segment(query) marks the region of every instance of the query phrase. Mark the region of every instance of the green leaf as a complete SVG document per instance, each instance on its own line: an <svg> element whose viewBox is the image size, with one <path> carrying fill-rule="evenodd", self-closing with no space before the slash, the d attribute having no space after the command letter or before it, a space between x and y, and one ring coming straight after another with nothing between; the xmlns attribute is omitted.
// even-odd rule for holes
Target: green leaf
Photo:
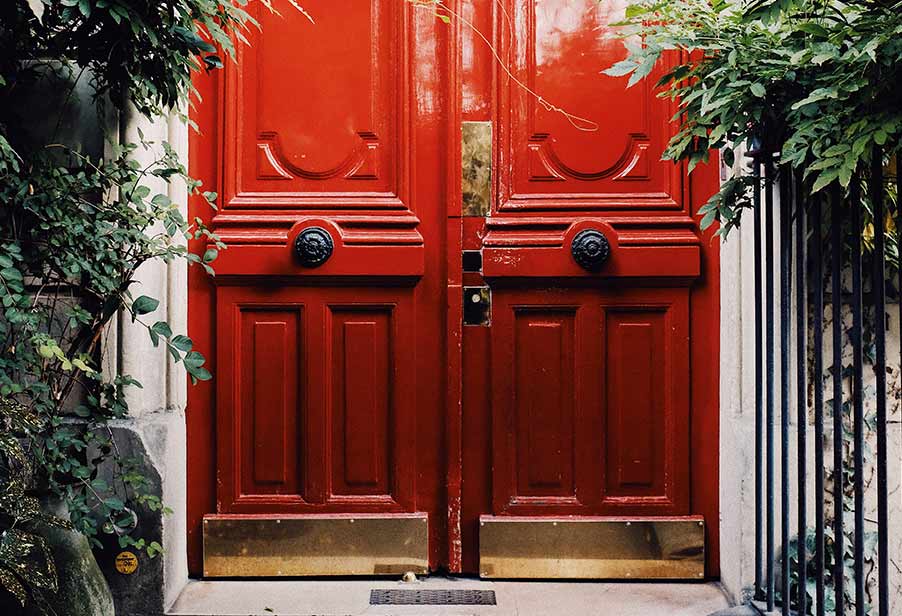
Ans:
<svg viewBox="0 0 902 616"><path fill-rule="evenodd" d="M151 326L151 331L152 331L163 337L168 338L172 337L172 331L168 323L164 321L158 321Z"/></svg>
<svg viewBox="0 0 902 616"><path fill-rule="evenodd" d="M75 358L71 360L72 366L86 373L90 374L94 374L95 370L88 365L83 359L79 358Z"/></svg>
<svg viewBox="0 0 902 616"><path fill-rule="evenodd" d="M762 98L766 95L766 89L764 85L756 82L750 86L750 91L753 95L757 97Z"/></svg>
<svg viewBox="0 0 902 616"><path fill-rule="evenodd" d="M637 68L638 64L631 60L622 60L607 69L603 70L602 73L609 76L616 77L624 76L632 72Z"/></svg>
<svg viewBox="0 0 902 616"><path fill-rule="evenodd" d="M798 30L815 36L816 37L824 39L828 38L830 34L827 30L818 24L811 21L801 22L797 27Z"/></svg>
<svg viewBox="0 0 902 616"><path fill-rule="evenodd" d="M135 299L132 305L132 311L134 315L142 315L154 312L159 307L159 300L143 295Z"/></svg>
<svg viewBox="0 0 902 616"><path fill-rule="evenodd" d="M113 511L121 511L125 509L125 504L120 498L116 497L108 497L103 500L103 504L109 509Z"/></svg>
<svg viewBox="0 0 902 616"><path fill-rule="evenodd" d="M193 346L193 341L189 337L182 335L177 335L170 340L171 344L177 349L184 352L190 352Z"/></svg>
<svg viewBox="0 0 902 616"><path fill-rule="evenodd" d="M198 367L202 366L205 361L204 356L200 353L196 351L191 351L186 354L183 360L184 363L187 368L191 368Z"/></svg>
<svg viewBox="0 0 902 616"><path fill-rule="evenodd" d="M635 70L630 77L627 84L627 88L631 87L646 77L652 71L660 56L660 52L648 52L648 55L644 58L642 62Z"/></svg>
<svg viewBox="0 0 902 616"><path fill-rule="evenodd" d="M806 105L830 98L836 98L838 92L836 87L826 87L813 90L808 96L792 105L791 109L796 110Z"/></svg>
<svg viewBox="0 0 902 616"><path fill-rule="evenodd" d="M207 381L212 379L212 375L207 369L200 367L196 368L193 368L188 371L193 380L200 381Z"/></svg>
<svg viewBox="0 0 902 616"><path fill-rule="evenodd" d="M812 187L812 192L818 192L836 180L839 174L839 169L835 168L831 168L821 172L818 176Z"/></svg>

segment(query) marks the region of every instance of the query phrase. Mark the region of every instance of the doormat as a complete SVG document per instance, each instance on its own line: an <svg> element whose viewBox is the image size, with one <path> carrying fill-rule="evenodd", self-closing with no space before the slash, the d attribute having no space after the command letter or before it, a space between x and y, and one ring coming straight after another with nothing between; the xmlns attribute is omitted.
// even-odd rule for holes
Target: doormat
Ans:
<svg viewBox="0 0 902 616"><path fill-rule="evenodd" d="M408 589L372 589L370 595L370 605L496 605L495 591L489 590L456 590L424 589L420 590Z"/></svg>

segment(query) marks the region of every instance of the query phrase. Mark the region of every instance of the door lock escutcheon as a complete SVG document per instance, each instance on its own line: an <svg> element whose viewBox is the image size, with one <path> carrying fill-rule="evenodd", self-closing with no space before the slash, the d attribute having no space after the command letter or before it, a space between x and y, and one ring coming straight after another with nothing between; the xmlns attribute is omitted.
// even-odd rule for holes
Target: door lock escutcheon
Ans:
<svg viewBox="0 0 902 616"><path fill-rule="evenodd" d="M584 269L591 272L597 272L608 259L611 252L610 243L604 234L594 229L586 229L576 234L571 243L571 253L575 261Z"/></svg>
<svg viewBox="0 0 902 616"><path fill-rule="evenodd" d="M304 229L296 238L294 244L294 252L301 265L308 268L316 268L323 264L331 257L334 247L334 243L330 234L327 230L321 227L314 226Z"/></svg>
<svg viewBox="0 0 902 616"><path fill-rule="evenodd" d="M477 287L465 287L463 294L463 325L482 326L486 326L490 325L491 311L491 291L489 287L485 286Z"/></svg>

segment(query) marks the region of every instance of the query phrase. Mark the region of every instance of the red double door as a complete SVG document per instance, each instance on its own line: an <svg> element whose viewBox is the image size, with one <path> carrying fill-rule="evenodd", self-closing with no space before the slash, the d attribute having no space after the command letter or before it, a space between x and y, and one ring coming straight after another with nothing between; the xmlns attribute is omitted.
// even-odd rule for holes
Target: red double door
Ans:
<svg viewBox="0 0 902 616"><path fill-rule="evenodd" d="M451 3L451 24L405 0L303 1L315 24L286 6L279 17L259 10L262 27L223 72L197 78L203 101L192 114L200 129L191 136L192 172L220 194L218 211L192 202L192 214L203 217L228 246L215 262L216 278L190 273L190 335L211 355L215 380L191 389L188 412L190 564L202 574L201 522L206 515L267 516L374 514L427 516L429 567L478 573L480 516L659 518L703 515L707 523L707 575L717 574L718 249L692 214L717 186L714 169L704 167L687 176L684 167L660 161L676 107L654 96L654 77L632 88L600 72L625 55L621 43L606 37L607 25L621 17L625 3L590 0L506 0Z"/></svg>

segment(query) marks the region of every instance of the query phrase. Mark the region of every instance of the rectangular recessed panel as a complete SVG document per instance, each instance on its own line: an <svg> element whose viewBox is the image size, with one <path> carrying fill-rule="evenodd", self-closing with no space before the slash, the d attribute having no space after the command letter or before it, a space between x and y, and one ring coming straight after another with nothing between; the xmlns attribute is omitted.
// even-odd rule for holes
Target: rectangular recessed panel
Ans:
<svg viewBox="0 0 902 616"><path fill-rule="evenodd" d="M636 308L632 309L608 309L606 317L606 366L604 377L607 401L607 427L605 434L607 460L605 493L607 497L666 497L665 458L667 451L667 419L673 403L667 399L667 365L669 348L665 324L667 313L663 308Z"/></svg>
<svg viewBox="0 0 902 616"><path fill-rule="evenodd" d="M203 530L204 558L204 577L277 577L331 575L398 575L408 571L423 574L428 570L428 526L426 514L309 515L291 516L212 515L204 517Z"/></svg>
<svg viewBox="0 0 902 616"><path fill-rule="evenodd" d="M356 2L353 10L334 10L334 0L308 0L304 7L317 17L315 27L299 11L289 10L276 15L261 9L256 16L263 28L246 33L253 44L238 49L241 62L229 67L224 97L227 102L224 135L226 172L225 208L272 207L291 205L305 209L346 207L350 198L374 208L399 209L407 148L403 140L407 127L406 72L398 69L410 39L404 30L404 4L375 0ZM315 90L300 98L295 88L301 78L317 84ZM311 42L302 49L295 49L299 36ZM329 60L341 57L341 70L336 71ZM287 54L295 58L299 64L283 62ZM352 96L363 88L367 95Z"/></svg>
<svg viewBox="0 0 902 616"><path fill-rule="evenodd" d="M391 462L392 458L390 433L392 424L391 385L391 313L387 307L367 310L332 308L331 324L332 350L332 481L331 494L336 495L388 495L391 491Z"/></svg>
<svg viewBox="0 0 902 616"><path fill-rule="evenodd" d="M286 417L285 390L286 350L288 323L284 321L257 321L253 326L253 390L253 424L254 478L257 484L265 483L282 484L286 480L285 457Z"/></svg>
<svg viewBox="0 0 902 616"><path fill-rule="evenodd" d="M545 0L538 2L499 0L501 13L510 16L510 31L500 27L498 43L500 56L510 60L510 69L544 97L553 93L555 103L572 115L548 112L548 106L508 78L501 82L495 107L498 130L496 164L498 179L494 184L502 189L494 210L512 212L562 210L686 210L681 188L683 167L664 164L660 157L674 129L668 119L676 109L674 101L656 97L655 76L625 91L621 79L599 74L596 65L616 63L623 51L607 40L615 22L621 20L627 2L599 4L596 0ZM547 52L549 43L565 31L568 43L553 55ZM653 71L653 76L671 66L669 58ZM577 25L575 14L586 20Z"/></svg>
<svg viewBox="0 0 902 616"><path fill-rule="evenodd" d="M301 312L299 307L247 306L240 309L239 354L235 359L239 370L239 403L237 417L241 458L240 471L240 495L245 496L269 495L295 499L303 493L301 459L301 402L298 394L302 371Z"/></svg>
<svg viewBox="0 0 902 616"><path fill-rule="evenodd" d="M705 532L703 519L699 517L625 519L621 518L533 518L506 516L484 516L479 520L480 576L495 578L583 578L606 579L700 579L704 577Z"/></svg>
<svg viewBox="0 0 902 616"><path fill-rule="evenodd" d="M372 589L370 595L370 605L496 605L495 592L490 590L456 589Z"/></svg>
<svg viewBox="0 0 902 616"><path fill-rule="evenodd" d="M515 346L515 395L517 462L517 495L534 497L543 496L571 496L575 495L574 442L574 312L560 313L540 311L524 311L516 315Z"/></svg>

